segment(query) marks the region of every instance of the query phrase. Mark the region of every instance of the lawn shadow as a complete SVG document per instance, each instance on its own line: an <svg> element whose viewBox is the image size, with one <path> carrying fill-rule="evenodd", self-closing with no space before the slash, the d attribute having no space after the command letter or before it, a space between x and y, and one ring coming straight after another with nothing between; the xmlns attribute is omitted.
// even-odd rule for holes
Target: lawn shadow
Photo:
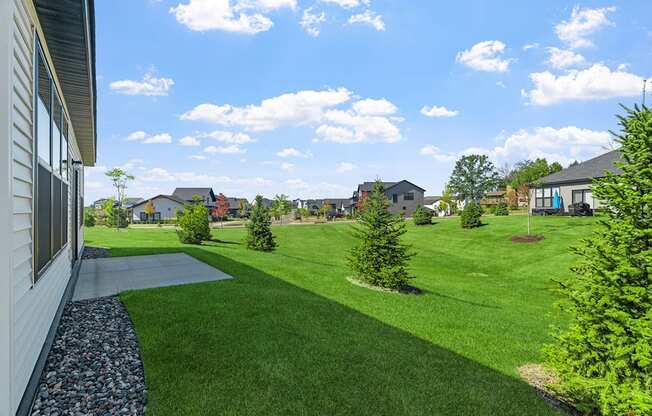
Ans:
<svg viewBox="0 0 652 416"><path fill-rule="evenodd" d="M182 251L233 276L232 280L128 292L122 295L137 331L143 357L148 388L148 414L159 415L247 414L256 415L326 414L331 415L552 415L559 414L537 397L533 389L515 375L507 375L317 294L291 284L254 267L197 246L185 246L180 249L158 248L128 249L133 254Z"/></svg>

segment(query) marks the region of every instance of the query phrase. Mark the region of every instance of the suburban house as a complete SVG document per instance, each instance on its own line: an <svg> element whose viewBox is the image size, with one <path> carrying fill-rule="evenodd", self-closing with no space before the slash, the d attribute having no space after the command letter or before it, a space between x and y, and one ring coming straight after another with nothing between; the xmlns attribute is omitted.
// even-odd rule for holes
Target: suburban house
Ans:
<svg viewBox="0 0 652 416"><path fill-rule="evenodd" d="M481 206L490 208L495 206L501 203L506 203L506 190L498 190L494 191L486 192L484 198L481 199L480 204Z"/></svg>
<svg viewBox="0 0 652 416"><path fill-rule="evenodd" d="M241 217L240 208L241 204L244 206L245 212L249 210L249 203L246 198L226 197L226 199L229 205L228 214L229 217Z"/></svg>
<svg viewBox="0 0 652 416"><path fill-rule="evenodd" d="M266 198L263 197L262 200L262 206L265 208L271 208L273 203L273 200ZM256 201L254 200L251 205L256 205Z"/></svg>
<svg viewBox="0 0 652 416"><path fill-rule="evenodd" d="M128 209L130 206L143 201L143 198L137 197L125 197L123 201L123 206ZM115 201L115 199L111 198L102 198L92 202L94 203L90 206L94 209L98 210L103 209L106 202L112 199Z"/></svg>
<svg viewBox="0 0 652 416"><path fill-rule="evenodd" d="M593 210L600 208L600 201L594 198L591 189L593 179L604 177L606 172L618 174L622 173L621 169L615 166L615 163L623 159L619 150L614 150L607 153L567 168L542 178L530 189L531 211L535 214L545 214L568 213L572 204L585 203Z"/></svg>
<svg viewBox="0 0 652 416"><path fill-rule="evenodd" d="M79 269L83 240L82 231L84 166L95 166L97 153L96 124L94 6L93 0L6 0L0 3L0 128L4 131L0 153L0 166L5 179L0 181L0 192L5 203L0 211L0 344L0 415L28 415L65 303L71 296Z"/></svg>
<svg viewBox="0 0 652 416"><path fill-rule="evenodd" d="M355 206L355 203L352 198L325 198L321 199L308 199L304 200L298 199L294 201L294 206L298 209L300 208L309 210L313 214L318 212L324 204L328 204L330 207L328 215L343 215L352 214Z"/></svg>
<svg viewBox="0 0 652 416"><path fill-rule="evenodd" d="M204 188L175 188L172 194L175 197L188 203L194 203L194 197L197 196L202 200L207 208L211 211L215 206L216 196L212 188L208 187Z"/></svg>
<svg viewBox="0 0 652 416"><path fill-rule="evenodd" d="M177 212L183 210L186 201L179 198L173 195L165 195L161 194L147 200L144 200L129 207L130 217L132 222L158 222L173 219L177 217ZM151 200L155 212L147 214L146 207Z"/></svg>
<svg viewBox="0 0 652 416"><path fill-rule="evenodd" d="M384 193L390 201L390 205L389 209L392 214L402 214L409 218L417 207L424 204L424 189L406 180L402 180L397 182L383 182ZM353 203L357 204L364 200L369 195L373 188L374 182L365 182L359 185L353 196Z"/></svg>

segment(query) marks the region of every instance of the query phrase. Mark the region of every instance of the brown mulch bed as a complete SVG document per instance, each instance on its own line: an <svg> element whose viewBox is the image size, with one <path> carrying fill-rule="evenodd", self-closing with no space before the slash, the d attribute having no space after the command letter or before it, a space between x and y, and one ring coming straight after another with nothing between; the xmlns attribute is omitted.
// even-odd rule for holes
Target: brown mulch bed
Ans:
<svg viewBox="0 0 652 416"><path fill-rule="evenodd" d="M346 278L349 282L357 286L381 292L401 294L415 295L419 295L423 294L423 291L415 286L407 285L399 289L393 289L376 286L363 282L356 278L351 276Z"/></svg>
<svg viewBox="0 0 652 416"><path fill-rule="evenodd" d="M583 413L579 412L573 405L570 400L560 396L548 387L559 382L557 375L551 370L540 364L529 363L518 368L518 372L522 379L534 388L538 396L555 408L560 410L569 415L574 416L583 416Z"/></svg>
<svg viewBox="0 0 652 416"><path fill-rule="evenodd" d="M516 235L511 237L510 241L517 243L531 243L543 240L545 237L542 235Z"/></svg>

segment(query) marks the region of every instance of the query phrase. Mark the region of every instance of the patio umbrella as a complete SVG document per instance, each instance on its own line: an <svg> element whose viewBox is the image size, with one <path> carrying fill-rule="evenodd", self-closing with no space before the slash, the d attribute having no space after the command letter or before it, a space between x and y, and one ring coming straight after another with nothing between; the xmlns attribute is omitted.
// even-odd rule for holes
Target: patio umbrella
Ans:
<svg viewBox="0 0 652 416"><path fill-rule="evenodd" d="M558 209L560 208L560 198L557 190L554 192L553 201L553 208Z"/></svg>

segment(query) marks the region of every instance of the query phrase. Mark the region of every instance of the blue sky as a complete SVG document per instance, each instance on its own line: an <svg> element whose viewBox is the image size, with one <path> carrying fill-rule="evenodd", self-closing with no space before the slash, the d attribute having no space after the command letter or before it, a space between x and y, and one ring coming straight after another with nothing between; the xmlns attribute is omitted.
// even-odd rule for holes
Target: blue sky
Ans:
<svg viewBox="0 0 652 416"><path fill-rule="evenodd" d="M259 193L269 197L279 192L295 197L348 197L360 182L378 177L388 181L407 179L427 189L427 194L440 194L458 156L468 153L487 153L498 166L540 156L566 164L598 155L613 146L608 130L617 128L618 103L629 105L640 102L643 79L652 75L652 1L601 2L493 2L473 1L455 2L368 0L134 0L126 1L96 0L98 100L98 166L87 169L86 200L113 194L102 172L119 165L137 177L127 194L144 197L171 192L176 186L212 186L216 192L250 198Z"/></svg>

